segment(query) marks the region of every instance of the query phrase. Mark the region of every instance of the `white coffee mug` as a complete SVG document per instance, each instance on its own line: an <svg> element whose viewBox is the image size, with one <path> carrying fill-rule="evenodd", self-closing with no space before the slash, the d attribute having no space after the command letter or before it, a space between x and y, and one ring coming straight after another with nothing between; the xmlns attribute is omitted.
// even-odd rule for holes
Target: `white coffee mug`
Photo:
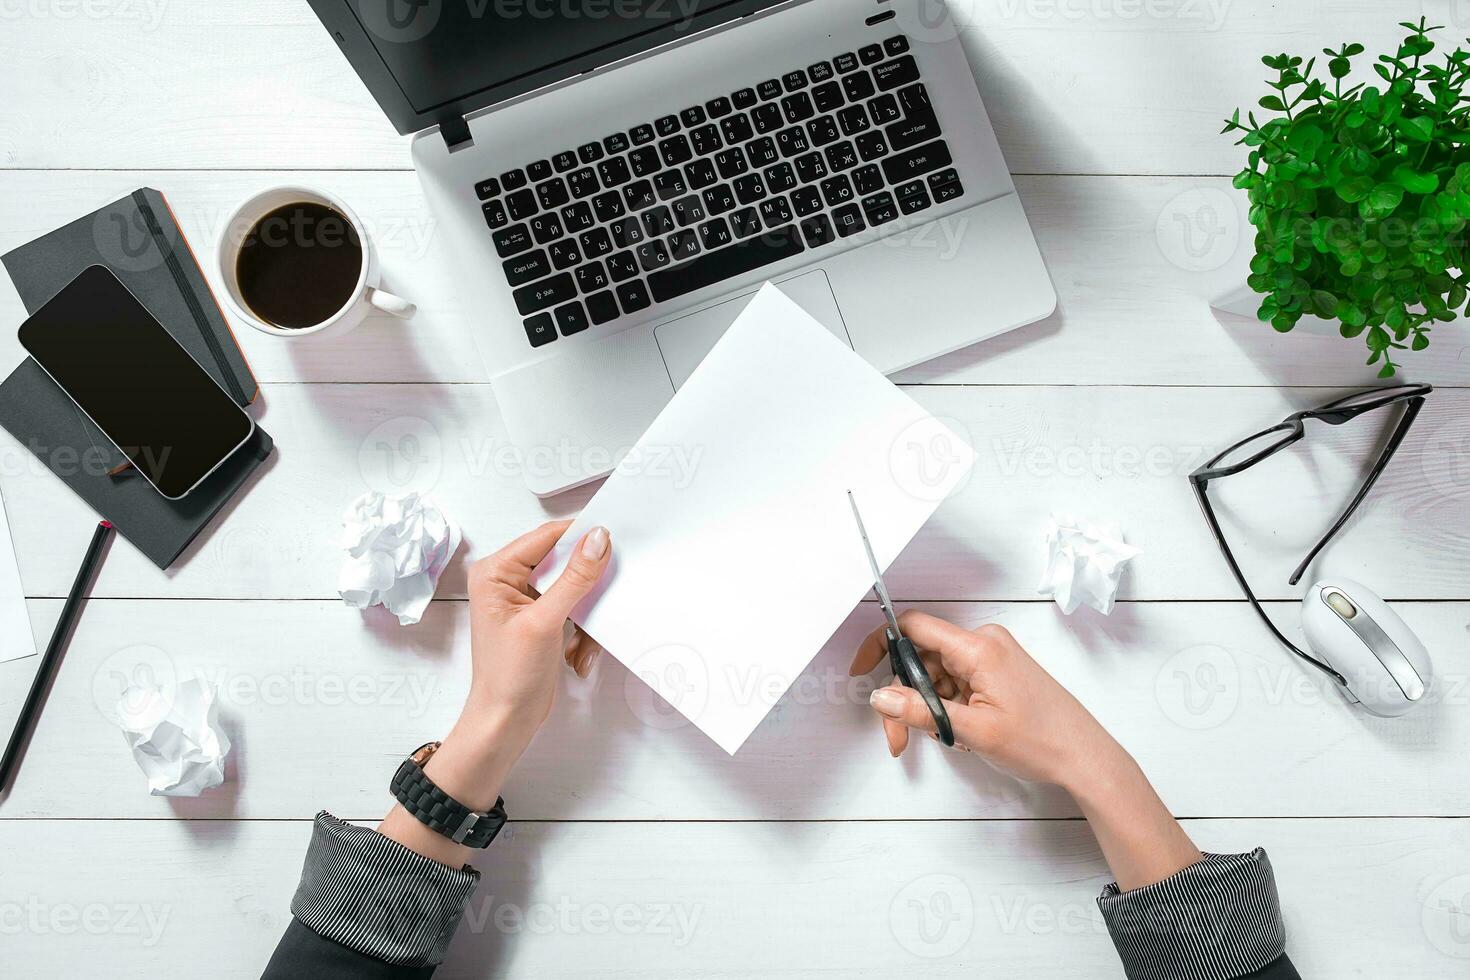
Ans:
<svg viewBox="0 0 1470 980"><path fill-rule="evenodd" d="M224 227L217 248L218 266L228 304L235 315L258 330L273 336L293 339L330 334L344 334L357 326L372 312L377 311L408 320L417 312L414 304L380 289L381 271L376 251L361 220L342 200L325 192L302 187L287 186L267 190L253 197L240 206ZM363 260L355 288L344 303L333 315L319 323L301 328L285 328L264 321L254 314L242 295L238 278L238 259L245 240L261 219L279 208L296 203L313 203L323 205L345 216L355 231L361 245Z"/></svg>

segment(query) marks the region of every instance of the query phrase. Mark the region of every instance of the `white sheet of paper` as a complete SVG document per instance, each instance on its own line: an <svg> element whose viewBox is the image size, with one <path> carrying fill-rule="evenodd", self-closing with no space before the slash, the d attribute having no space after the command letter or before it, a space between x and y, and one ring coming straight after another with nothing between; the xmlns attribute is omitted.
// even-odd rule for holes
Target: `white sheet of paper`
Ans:
<svg viewBox="0 0 1470 980"><path fill-rule="evenodd" d="M881 567L891 564L944 499L967 478L975 455L964 441L833 336L774 286L765 285L639 441L532 578L542 590L560 573L574 544L594 525L610 528L613 563L596 590L572 615L599 643L729 753L733 755L874 584L846 494L853 490Z"/></svg>
<svg viewBox="0 0 1470 980"><path fill-rule="evenodd" d="M5 513L3 498L0 498L0 662L7 662L35 655L37 651L26 607L21 580Z"/></svg>

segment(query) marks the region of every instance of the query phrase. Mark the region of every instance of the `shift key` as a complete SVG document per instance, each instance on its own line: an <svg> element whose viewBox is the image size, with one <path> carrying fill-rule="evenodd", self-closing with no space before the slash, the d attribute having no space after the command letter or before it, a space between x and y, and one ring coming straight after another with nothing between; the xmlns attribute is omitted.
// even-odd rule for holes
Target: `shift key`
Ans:
<svg viewBox="0 0 1470 980"><path fill-rule="evenodd" d="M882 165L889 184L900 184L936 170L951 166L953 162L949 148L942 139L885 159Z"/></svg>
<svg viewBox="0 0 1470 980"><path fill-rule="evenodd" d="M568 272L515 290L513 295L520 314L526 316L551 306L566 302L576 298L577 290L572 274Z"/></svg>

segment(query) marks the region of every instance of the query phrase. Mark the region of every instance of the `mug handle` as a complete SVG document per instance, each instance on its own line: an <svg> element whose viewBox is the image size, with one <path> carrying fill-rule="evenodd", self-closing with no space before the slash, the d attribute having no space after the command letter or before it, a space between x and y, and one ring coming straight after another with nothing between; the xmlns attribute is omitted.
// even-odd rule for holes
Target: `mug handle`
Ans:
<svg viewBox="0 0 1470 980"><path fill-rule="evenodd" d="M397 296L375 288L369 288L367 297L372 306L385 313L401 319L410 319L415 316L417 309L414 304Z"/></svg>

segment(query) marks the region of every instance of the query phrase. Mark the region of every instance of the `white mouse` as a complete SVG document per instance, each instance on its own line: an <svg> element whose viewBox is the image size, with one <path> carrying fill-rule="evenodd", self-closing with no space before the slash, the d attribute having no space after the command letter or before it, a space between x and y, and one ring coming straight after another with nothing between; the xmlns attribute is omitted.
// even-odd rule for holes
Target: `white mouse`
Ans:
<svg viewBox="0 0 1470 980"><path fill-rule="evenodd" d="M1346 681L1345 696L1373 714L1388 717L1402 715L1426 699L1432 680L1432 665L1425 646L1396 612L1366 586L1348 579L1330 579L1313 584L1303 601L1303 627L1308 643L1316 655L1338 671Z"/></svg>

